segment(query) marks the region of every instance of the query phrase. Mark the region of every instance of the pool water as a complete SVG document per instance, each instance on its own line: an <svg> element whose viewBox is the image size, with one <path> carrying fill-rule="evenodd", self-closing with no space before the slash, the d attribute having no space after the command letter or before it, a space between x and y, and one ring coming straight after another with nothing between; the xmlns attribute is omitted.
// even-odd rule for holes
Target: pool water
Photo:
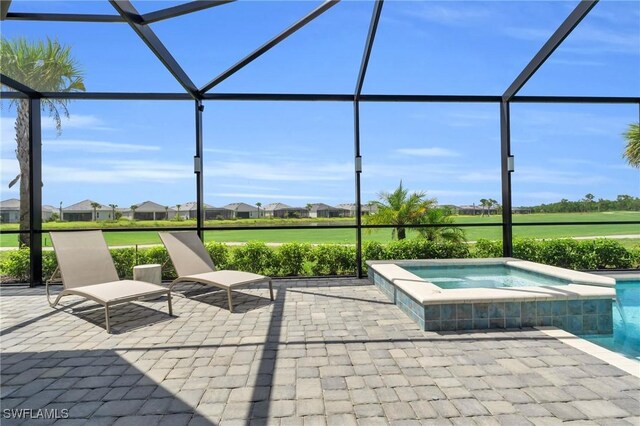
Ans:
<svg viewBox="0 0 640 426"><path fill-rule="evenodd" d="M443 289L478 288L517 287L530 286L549 286L568 285L569 281L504 265L457 265L455 266L403 266L403 268L420 277L431 282Z"/></svg>
<svg viewBox="0 0 640 426"><path fill-rule="evenodd" d="M616 296L617 300L613 302L613 335L594 335L580 336L590 341L606 348L622 354L630 358L634 358L640 360L640 280L618 280L616 284Z"/></svg>

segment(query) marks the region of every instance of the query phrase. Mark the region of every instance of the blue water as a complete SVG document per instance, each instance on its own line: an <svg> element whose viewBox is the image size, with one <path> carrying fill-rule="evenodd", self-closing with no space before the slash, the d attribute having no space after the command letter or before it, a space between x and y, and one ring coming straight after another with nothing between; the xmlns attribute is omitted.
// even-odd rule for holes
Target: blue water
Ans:
<svg viewBox="0 0 640 426"><path fill-rule="evenodd" d="M634 358L640 360L640 280L618 280L616 284L616 296L617 300L613 302L613 334L604 336L600 335L580 336L586 339L601 346L622 354L630 358Z"/></svg>
<svg viewBox="0 0 640 426"><path fill-rule="evenodd" d="M550 285L555 286L569 284L569 281L504 265L457 265L453 266L402 266L407 270L420 277L429 281L443 289L513 287Z"/></svg>

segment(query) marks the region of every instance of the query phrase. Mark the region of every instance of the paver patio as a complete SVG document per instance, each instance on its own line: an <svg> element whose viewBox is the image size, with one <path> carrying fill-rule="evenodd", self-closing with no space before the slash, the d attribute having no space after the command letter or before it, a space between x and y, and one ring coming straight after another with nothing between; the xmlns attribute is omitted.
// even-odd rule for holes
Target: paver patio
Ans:
<svg viewBox="0 0 640 426"><path fill-rule="evenodd" d="M66 424L262 424L289 425L468 424L545 425L565 422L583 425L640 424L640 380L536 330L440 333L425 332L365 280L346 279L338 280L275 280L276 302L269 302L267 289L256 287L233 299L238 306L232 315L226 308L225 293L197 287L181 287L190 297L174 297L174 319L166 314L166 301L158 300L112 308L112 336L103 331L103 309L70 297L65 303L76 311L72 313L49 308L42 288L8 287L0 288L3 418L7 409L68 409L70 418L57 421ZM20 423L2 418L2 425ZM39 420L44 424L55 420Z"/></svg>

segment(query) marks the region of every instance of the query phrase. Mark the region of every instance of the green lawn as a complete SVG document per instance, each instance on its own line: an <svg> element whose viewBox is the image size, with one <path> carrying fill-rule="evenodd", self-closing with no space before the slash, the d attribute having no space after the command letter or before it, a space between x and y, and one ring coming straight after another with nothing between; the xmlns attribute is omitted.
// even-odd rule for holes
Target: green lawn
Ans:
<svg viewBox="0 0 640 426"><path fill-rule="evenodd" d="M345 219L307 219L273 220L269 219L228 221L209 221L206 226L248 226L247 230L208 231L205 238L209 241L234 242L244 242L252 240L268 242L348 243L354 243L356 230L346 229L322 229L321 225L334 224L354 224L352 217ZM640 224L620 224L618 225L581 225L537 226L514 226L514 236L522 238L552 238L633 234L640 234ZM640 212L607 212L603 213L544 214L514 215L514 223L531 222L541 223L570 221L577 222L604 221L629 221L640 220ZM152 222L138 221L134 223L123 221L117 223L109 222L100 223L88 222L58 223L45 223L45 229L53 229L133 227L158 227L195 226L195 221L162 221ZM156 231L124 232L106 232L105 236L109 245L160 244ZM468 240L473 241L483 238L488 239L501 239L501 227L476 227L464 228ZM272 225L318 224L319 229L263 230L256 230L249 228L254 224L259 226ZM384 242L391 240L391 230L385 229L363 230L363 239ZM457 223L500 223L501 216L482 217L478 216L455 216ZM0 234L0 247L17 247L17 235ZM635 239L627 239L619 241L629 248L640 241ZM5 224L0 226L0 230L17 229L17 224ZM44 245L50 245L50 239L44 234ZM409 237L415 236L414 232L409 232Z"/></svg>

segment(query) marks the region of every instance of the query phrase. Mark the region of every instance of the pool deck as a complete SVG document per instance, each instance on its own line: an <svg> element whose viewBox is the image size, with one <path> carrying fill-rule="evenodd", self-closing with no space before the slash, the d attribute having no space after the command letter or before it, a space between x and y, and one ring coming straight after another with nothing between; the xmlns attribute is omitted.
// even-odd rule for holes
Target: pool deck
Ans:
<svg viewBox="0 0 640 426"><path fill-rule="evenodd" d="M104 332L103 311L70 296L65 312L48 307L43 288L0 287L2 409L69 409L69 417L58 424L83 424L326 425L430 424L535 425L573 424L588 425L640 425L640 379L537 329L489 330L478 332L425 332L366 280L334 279L330 280L274 280L275 302L270 302L267 289L256 287L236 296L235 313L228 313L225 293L184 286L190 297L174 297L174 317L167 316L163 299L114 307L112 317L114 335ZM2 418L3 426L21 422ZM40 419L36 424L54 423Z"/></svg>

